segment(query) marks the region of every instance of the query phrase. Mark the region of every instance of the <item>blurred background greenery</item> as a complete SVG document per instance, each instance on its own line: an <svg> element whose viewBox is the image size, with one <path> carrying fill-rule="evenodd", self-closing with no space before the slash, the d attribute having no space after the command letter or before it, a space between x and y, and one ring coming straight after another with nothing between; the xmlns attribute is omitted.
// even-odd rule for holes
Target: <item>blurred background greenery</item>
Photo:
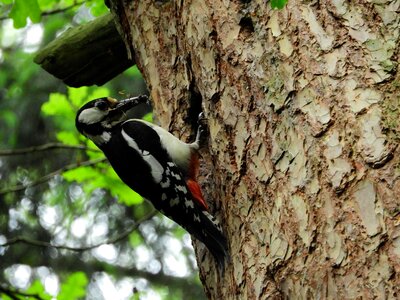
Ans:
<svg viewBox="0 0 400 300"><path fill-rule="evenodd" d="M122 184L96 147L78 134L74 126L75 111L84 103L92 99L108 95L118 99L146 93L146 87L137 68L133 67L101 87L68 88L59 80L51 76L33 62L34 53L69 27L84 23L108 11L102 0L90 1L54 0L0 0L0 205L0 299L204 299L189 235L173 222L153 212L152 206ZM134 113L136 117L152 118L146 107Z"/></svg>

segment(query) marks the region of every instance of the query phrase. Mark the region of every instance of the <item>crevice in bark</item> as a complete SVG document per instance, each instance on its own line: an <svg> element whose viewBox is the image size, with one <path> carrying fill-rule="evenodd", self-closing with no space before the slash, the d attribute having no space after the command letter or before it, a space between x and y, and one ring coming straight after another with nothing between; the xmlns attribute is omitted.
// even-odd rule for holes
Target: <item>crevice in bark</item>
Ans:
<svg viewBox="0 0 400 300"><path fill-rule="evenodd" d="M189 90L189 106L187 116L187 120L186 118L185 122L190 124L192 128L196 128L197 131L199 114L203 111L202 107L202 103L203 99L201 94L198 89L194 78L192 75L193 74L192 67L191 58L189 54L186 61L187 63L187 71L191 80L188 90Z"/></svg>
<svg viewBox="0 0 400 300"><path fill-rule="evenodd" d="M242 36L243 38L247 38L251 36L254 31L254 27L253 22L250 16L245 16L243 17L242 17L239 23L240 29L239 36Z"/></svg>
<svg viewBox="0 0 400 300"><path fill-rule="evenodd" d="M267 294L274 299L285 299L282 291L279 284L276 280L274 274L275 273L268 269L267 270L265 274L265 278L263 288L260 295L265 295ZM271 289L271 286L268 284L272 282L273 283L273 287L272 288L275 292L266 292Z"/></svg>
<svg viewBox="0 0 400 300"><path fill-rule="evenodd" d="M128 59L135 59L134 55L136 55L135 51L133 47L134 43L133 42L131 33L129 20L125 10L124 6L125 5L120 2L116 1L108 1L108 4L111 9L111 11L115 17L116 18L116 22L115 23L119 32L125 43L126 48L128 56Z"/></svg>
<svg viewBox="0 0 400 300"><path fill-rule="evenodd" d="M243 151L242 161L240 167L239 173L238 182L244 177L247 172L247 165L248 153L249 147L248 147L251 136L249 135L245 142L245 145Z"/></svg>

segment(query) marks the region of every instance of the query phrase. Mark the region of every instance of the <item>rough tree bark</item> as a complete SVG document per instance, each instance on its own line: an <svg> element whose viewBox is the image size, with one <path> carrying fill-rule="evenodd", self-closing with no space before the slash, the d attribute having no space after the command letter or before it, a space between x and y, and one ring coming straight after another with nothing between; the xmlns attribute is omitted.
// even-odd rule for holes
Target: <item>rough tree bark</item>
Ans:
<svg viewBox="0 0 400 300"><path fill-rule="evenodd" d="M186 138L193 132L190 123L201 106L208 120L210 135L208 148L204 151L201 183L209 203L222 223L230 242L231 262L223 276L216 272L212 258L200 244L196 243L200 273L208 297L212 299L251 299L282 298L298 299L363 298L400 298L400 170L399 149L400 75L397 70L397 59L399 48L399 1L372 0L368 1L290 1L283 10L275 11L264 1L195 0L189 1L115 1L111 5L128 48L134 49L135 58L147 82L159 122L178 136Z"/></svg>

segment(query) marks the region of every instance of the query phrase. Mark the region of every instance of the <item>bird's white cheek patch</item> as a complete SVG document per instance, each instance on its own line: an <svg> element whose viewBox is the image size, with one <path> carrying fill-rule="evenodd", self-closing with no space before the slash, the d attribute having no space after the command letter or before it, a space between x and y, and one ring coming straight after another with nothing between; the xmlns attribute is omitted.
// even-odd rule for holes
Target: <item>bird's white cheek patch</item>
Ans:
<svg viewBox="0 0 400 300"><path fill-rule="evenodd" d="M91 135L87 135L87 137L93 141L96 145L99 145L107 143L111 138L111 134L110 132L104 131L101 135L97 135L95 136Z"/></svg>
<svg viewBox="0 0 400 300"><path fill-rule="evenodd" d="M98 122L103 119L104 115L105 117L105 112L101 111L98 109L94 107L92 108L86 109L81 112L78 118L78 121L85 124L93 124Z"/></svg>
<svg viewBox="0 0 400 300"><path fill-rule="evenodd" d="M161 182L164 171L164 169L160 163L158 162L156 158L147 151L142 151L139 147L135 140L128 135L123 129L122 131L122 135L130 147L137 151L142 157L150 167L152 176L154 180L157 184Z"/></svg>

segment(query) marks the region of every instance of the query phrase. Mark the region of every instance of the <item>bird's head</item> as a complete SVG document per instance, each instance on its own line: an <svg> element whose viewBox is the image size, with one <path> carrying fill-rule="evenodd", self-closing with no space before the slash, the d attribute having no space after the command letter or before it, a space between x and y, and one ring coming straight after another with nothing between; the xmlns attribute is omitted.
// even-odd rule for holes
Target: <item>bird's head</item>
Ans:
<svg viewBox="0 0 400 300"><path fill-rule="evenodd" d="M97 144L102 144L107 142L111 137L110 133L113 127L127 120L126 112L140 103L148 102L147 96L139 96L119 101L109 97L98 98L87 103L78 110L75 122L78 131L92 140Z"/></svg>

